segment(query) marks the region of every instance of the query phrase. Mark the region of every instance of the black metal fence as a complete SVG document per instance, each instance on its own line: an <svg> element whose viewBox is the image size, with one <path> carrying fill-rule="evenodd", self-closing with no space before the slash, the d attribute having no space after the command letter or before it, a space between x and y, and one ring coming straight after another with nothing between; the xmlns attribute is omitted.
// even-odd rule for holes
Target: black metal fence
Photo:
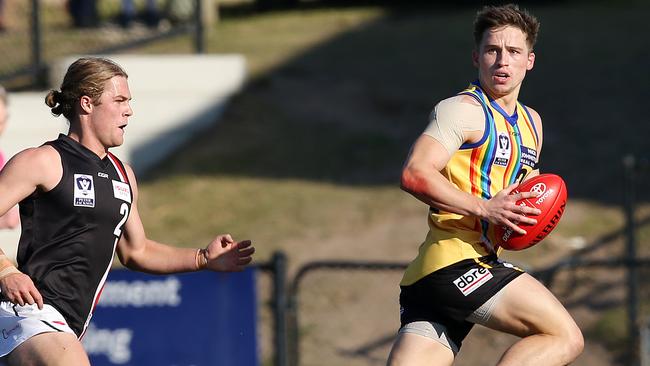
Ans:
<svg viewBox="0 0 650 366"><path fill-rule="evenodd" d="M274 365L281 366L345 364L350 365L385 365L385 352L392 342L398 325L397 284L406 263L349 261L319 261L304 264L289 283L280 277L286 276L286 268L276 271L274 302L275 319ZM614 321L627 324L622 334L607 334L619 339L608 339L608 345L618 349L612 357L612 362L623 365L638 365L644 360L644 366L650 361L650 322L649 286L640 286L639 279L650 272L650 260L647 247L639 254L638 231L650 224L650 216L640 218L637 211L637 194L642 187L649 169L648 160L628 156L623 160L624 192L625 199L622 204L625 220L624 227L595 239L569 257L547 267L531 271L533 275L558 294L568 309L586 307L601 313L621 307L626 315ZM605 259L591 255L604 252L620 253ZM285 256L277 253L274 262L286 266ZM370 307L359 299L377 298ZM355 291L346 291L346 284L355 283ZM383 314L382 324L376 324L378 313ZM321 334L333 333L336 335L322 338ZM303 302L309 297L309 305ZM366 336L365 341L359 335Z"/></svg>
<svg viewBox="0 0 650 366"><path fill-rule="evenodd" d="M0 29L0 51L3 56L0 62L0 82L13 90L46 86L47 81L48 64L60 57L73 54L110 54L149 44L157 40L184 35L191 37L194 52L203 53L205 40L204 22L204 12L214 9L204 9L207 2L202 0L31 0L27 1L4 1L3 17Z"/></svg>

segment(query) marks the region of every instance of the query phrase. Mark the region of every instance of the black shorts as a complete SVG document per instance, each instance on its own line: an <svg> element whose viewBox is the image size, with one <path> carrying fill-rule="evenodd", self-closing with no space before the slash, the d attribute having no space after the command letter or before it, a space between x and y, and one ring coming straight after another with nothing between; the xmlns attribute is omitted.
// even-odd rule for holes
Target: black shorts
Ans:
<svg viewBox="0 0 650 366"><path fill-rule="evenodd" d="M400 319L402 328L409 323L420 321L425 321L436 323L436 332L444 333L455 355L458 352L464 339L474 324L466 320L471 314L524 271L506 262L502 262L494 255L464 260L436 271L424 277L411 285L401 286L400 303Z"/></svg>

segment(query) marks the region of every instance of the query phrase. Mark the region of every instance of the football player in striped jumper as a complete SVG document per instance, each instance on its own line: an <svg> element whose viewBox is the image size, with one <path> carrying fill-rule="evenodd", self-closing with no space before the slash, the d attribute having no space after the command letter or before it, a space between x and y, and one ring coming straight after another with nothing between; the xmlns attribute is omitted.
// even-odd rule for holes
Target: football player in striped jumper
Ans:
<svg viewBox="0 0 650 366"><path fill-rule="evenodd" d="M526 72L533 68L535 57L533 50L539 27L537 19L514 5L484 7L477 15L474 25L475 47L472 60L478 69L478 79L458 94L438 103L423 134L415 141L402 172L402 188L430 207L428 217L429 231L416 257L409 265L401 281L400 308L401 327L388 359L388 366L451 365L470 329L476 324L521 337L502 356L497 364L501 366L545 365L569 365L583 350L583 338L580 330L568 312L552 293L531 276L514 266L498 259L500 249L494 239L494 226L503 224L522 234L526 232L514 223L535 224L540 210L516 205L516 201L534 196L529 192L511 194L520 181L537 174L537 164L542 144L542 123L538 113L517 100Z"/></svg>

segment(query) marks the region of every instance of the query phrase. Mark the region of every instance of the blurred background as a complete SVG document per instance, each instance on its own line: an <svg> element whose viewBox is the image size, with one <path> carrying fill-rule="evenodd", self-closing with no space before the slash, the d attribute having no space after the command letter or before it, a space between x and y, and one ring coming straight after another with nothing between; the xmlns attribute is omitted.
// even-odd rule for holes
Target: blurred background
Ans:
<svg viewBox="0 0 650 366"><path fill-rule="evenodd" d="M485 1L156 0L85 0L5 1L0 22L0 81L15 95L49 89L55 63L71 55L95 53L119 56L240 55L246 63L246 80L216 117L181 145L138 173L140 184L140 212L150 238L194 247L206 245L215 233L228 232L237 238L252 238L257 248L258 334L261 365L383 365L399 325L398 298L401 270L414 256L426 233L427 206L399 190L400 168L412 143L427 125L429 112L438 101L459 91L478 76L471 62L473 16ZM535 68L527 75L519 100L539 111L545 124L541 171L562 175L569 189L568 208L558 228L542 243L526 251L506 253L504 257L532 272L558 296L578 322L586 338L586 350L574 365L650 365L649 307L650 288L645 280L650 270L650 219L648 162L650 59L649 2L640 0L600 1L521 1L520 5L541 19ZM515 338L474 327L455 365L493 365ZM188 68L185 88L211 73L197 76ZM8 124L47 124L51 122L19 120L12 115ZM136 110L142 123L156 124L144 110ZM157 78L164 83L168 76L163 71Z"/></svg>

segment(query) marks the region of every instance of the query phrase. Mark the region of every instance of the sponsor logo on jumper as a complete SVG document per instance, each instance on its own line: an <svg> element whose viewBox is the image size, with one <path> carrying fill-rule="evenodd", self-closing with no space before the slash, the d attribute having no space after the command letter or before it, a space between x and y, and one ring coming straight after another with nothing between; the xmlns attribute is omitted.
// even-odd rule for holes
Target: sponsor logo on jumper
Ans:
<svg viewBox="0 0 650 366"><path fill-rule="evenodd" d="M83 347L89 355L105 355L109 361L114 364L124 364L129 362L132 356L131 343L133 336L133 331L127 328L107 329L98 328L91 322L82 340Z"/></svg>
<svg viewBox="0 0 650 366"><path fill-rule="evenodd" d="M165 306L176 307L180 305L182 301L180 291L182 287L181 283L177 278L172 276L164 280L159 280L143 281L139 280L133 281L108 281L105 286L102 292L102 296L98 304L99 307L134 307L138 308L145 307L161 307Z"/></svg>
<svg viewBox="0 0 650 366"><path fill-rule="evenodd" d="M492 273L486 268L482 267L477 267L471 269L461 276L455 280L453 282L465 297L476 290L493 277Z"/></svg>
<svg viewBox="0 0 650 366"><path fill-rule="evenodd" d="M4 339L8 339L12 333L20 329L20 324L16 324L13 328L6 330L8 329L2 329L2 335Z"/></svg>
<svg viewBox="0 0 650 366"><path fill-rule="evenodd" d="M98 172L98 176L103 178L107 178L110 176L106 173L102 172Z"/></svg>
<svg viewBox="0 0 650 366"><path fill-rule="evenodd" d="M510 158L512 146L511 148L511 141L507 133L499 132L497 139L497 146L496 153L494 161L494 164L502 166L507 166Z"/></svg>
<svg viewBox="0 0 650 366"><path fill-rule="evenodd" d="M74 206L85 207L95 207L95 193L93 179L92 175L80 174L74 174Z"/></svg>
<svg viewBox="0 0 650 366"><path fill-rule="evenodd" d="M534 167L537 161L537 152L535 149L524 146L521 146L521 153L520 162L524 165L531 167Z"/></svg>
<svg viewBox="0 0 650 366"><path fill-rule="evenodd" d="M113 180L112 181L114 193L114 197L121 200L131 203L131 193L129 185L126 183L121 182Z"/></svg>

